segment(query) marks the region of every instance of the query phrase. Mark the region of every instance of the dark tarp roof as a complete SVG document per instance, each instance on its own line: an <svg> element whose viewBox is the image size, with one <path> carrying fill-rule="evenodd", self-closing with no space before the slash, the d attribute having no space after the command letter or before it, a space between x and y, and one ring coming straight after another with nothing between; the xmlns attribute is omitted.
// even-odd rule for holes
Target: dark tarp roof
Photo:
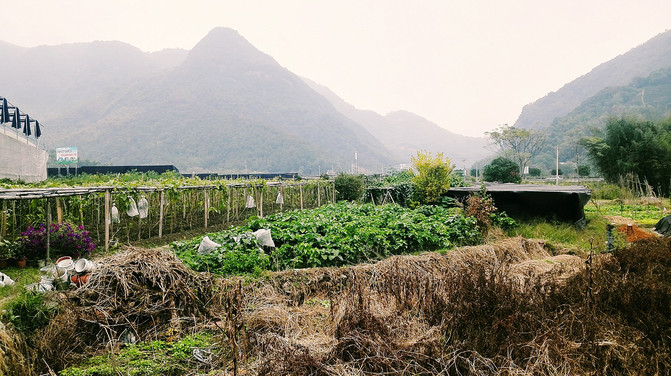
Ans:
<svg viewBox="0 0 671 376"><path fill-rule="evenodd" d="M589 200L592 192L584 186L570 186L523 184L492 184L486 186L486 191L492 198L496 207L512 217L535 217L554 218L564 221L570 221L581 227L585 224L584 206ZM449 189L448 196L463 200L469 195L480 191L482 187L474 186L472 187L457 187Z"/></svg>

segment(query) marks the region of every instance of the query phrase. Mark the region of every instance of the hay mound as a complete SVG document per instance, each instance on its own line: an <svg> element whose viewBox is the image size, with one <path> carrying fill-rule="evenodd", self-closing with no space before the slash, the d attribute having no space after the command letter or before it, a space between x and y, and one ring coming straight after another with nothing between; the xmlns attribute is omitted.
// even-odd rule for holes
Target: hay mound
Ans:
<svg viewBox="0 0 671 376"><path fill-rule="evenodd" d="M236 318L236 327L247 329L230 334L241 344L238 368L241 374L264 375L375 375L381 374L558 375L590 374L609 375L668 374L671 369L671 318L671 249L668 241L645 240L635 243L628 249L587 259L568 255L552 255L537 241L515 238L483 246L462 248L444 255L397 256L374 264L340 268L285 271L246 287L239 304L242 314Z"/></svg>
<svg viewBox="0 0 671 376"><path fill-rule="evenodd" d="M64 296L63 309L41 333L38 339L38 352L55 369L59 369L76 360L83 354L124 342L160 339L172 340L181 337L182 331L209 320L212 297L212 282L207 276L195 273L186 267L175 255L168 251L129 248L123 251L100 260L97 269L91 274L88 283ZM55 347L54 343L67 343L69 346Z"/></svg>

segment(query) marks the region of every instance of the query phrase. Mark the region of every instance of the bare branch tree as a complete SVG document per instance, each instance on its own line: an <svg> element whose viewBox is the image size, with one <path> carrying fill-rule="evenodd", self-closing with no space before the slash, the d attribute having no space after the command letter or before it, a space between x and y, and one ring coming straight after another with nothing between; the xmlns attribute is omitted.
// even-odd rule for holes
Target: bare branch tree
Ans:
<svg viewBox="0 0 671 376"><path fill-rule="evenodd" d="M522 176L525 166L528 166L530 160L541 151L545 144L546 138L545 133L539 130L531 130L516 128L506 124L495 129L494 131L485 133L499 150L501 154L517 163L520 169L520 176Z"/></svg>

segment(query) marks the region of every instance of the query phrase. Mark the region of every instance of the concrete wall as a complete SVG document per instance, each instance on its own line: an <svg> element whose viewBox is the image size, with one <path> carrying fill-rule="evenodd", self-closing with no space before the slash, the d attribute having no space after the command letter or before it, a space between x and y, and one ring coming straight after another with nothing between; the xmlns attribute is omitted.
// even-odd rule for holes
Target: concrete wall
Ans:
<svg viewBox="0 0 671 376"><path fill-rule="evenodd" d="M14 180L20 179L27 182L34 182L46 180L47 176L47 167L48 153L35 145L33 141L27 139L21 134L17 135L13 129L6 129L6 127L0 126L0 178L8 178Z"/></svg>

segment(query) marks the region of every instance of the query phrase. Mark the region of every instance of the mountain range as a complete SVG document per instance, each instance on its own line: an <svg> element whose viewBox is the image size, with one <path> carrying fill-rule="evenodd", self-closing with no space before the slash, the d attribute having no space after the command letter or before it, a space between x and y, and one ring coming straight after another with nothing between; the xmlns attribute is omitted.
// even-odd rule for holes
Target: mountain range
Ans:
<svg viewBox="0 0 671 376"><path fill-rule="evenodd" d="M555 158L555 146L559 146L559 160L577 163L586 163L586 155L578 143L581 138L598 134L604 129L608 119L624 117L636 120L657 121L671 116L671 31L666 31L644 43L596 67L586 74L570 82L557 91L551 93L524 107L514 126L531 129L543 129L548 136L548 147L533 160L537 167L554 168Z"/></svg>
<svg viewBox="0 0 671 376"><path fill-rule="evenodd" d="M558 90L547 95L525 106L514 125L521 128L537 129L548 127L557 118L567 115L585 101L607 88L628 85L635 79L645 77L658 70L671 66L671 31L666 31L627 52L599 65L584 75L568 83Z"/></svg>
<svg viewBox="0 0 671 376"><path fill-rule="evenodd" d="M231 28L215 28L190 50L166 50L149 54L125 43L105 41L25 48L0 42L1 95L41 122L47 147L76 146L81 158L114 165L175 164L182 172L298 172L311 175L325 170L349 171L356 162L361 172L374 172L397 163L408 163L417 150L443 152L455 162L471 163L490 153L484 148L486 140L456 135L417 115L399 111L384 116L355 109L327 89L300 77L281 66L270 56L258 50Z"/></svg>

